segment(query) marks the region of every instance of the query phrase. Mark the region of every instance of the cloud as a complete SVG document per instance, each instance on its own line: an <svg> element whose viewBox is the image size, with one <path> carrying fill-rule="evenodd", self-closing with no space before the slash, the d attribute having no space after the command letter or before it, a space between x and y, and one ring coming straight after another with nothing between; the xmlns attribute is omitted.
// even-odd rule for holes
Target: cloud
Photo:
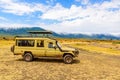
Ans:
<svg viewBox="0 0 120 80"><path fill-rule="evenodd" d="M17 23L1 23L0 26L0 28L5 28L6 29L11 28L15 28L28 27L32 27L36 25L27 24Z"/></svg>
<svg viewBox="0 0 120 80"><path fill-rule="evenodd" d="M114 0L113 2L104 2L104 3L100 5L101 4L95 4L89 5L85 8L82 8L82 6L79 6L73 5L69 8L71 9L65 8L60 4L59 3L55 6L47 11L42 14L44 15L40 16L40 18L45 19L57 20L60 21L69 20L81 18L84 19L82 18L87 18L88 16L93 17L93 18L97 16L98 17L102 19L103 16L106 17L110 15L110 14L112 15L117 12L112 12L112 10L115 10L116 8L119 9L118 11L117 9L118 13L120 9L120 5L117 3L118 4L114 3L113 4ZM111 11L111 12L110 13L110 9L112 9Z"/></svg>
<svg viewBox="0 0 120 80"><path fill-rule="evenodd" d="M106 1L105 1L101 4L98 3L94 4L90 4L85 7L87 8L84 8L81 6L72 5L69 9L67 8L65 8L60 4L59 3L55 6L47 11L43 13L44 14L40 16L40 18L45 19L60 21L59 23L54 23L50 25L44 24L39 24L39 25L44 27L44 28L52 30L58 32L76 32L74 33L79 32L77 33L81 32L85 32L98 33L115 33L113 32L117 33L120 32L120 2L115 0L110 1L112 2Z"/></svg>
<svg viewBox="0 0 120 80"><path fill-rule="evenodd" d="M46 3L50 5L52 5L57 1L55 0L46 0Z"/></svg>
<svg viewBox="0 0 120 80"><path fill-rule="evenodd" d="M33 12L39 11L42 12L46 11L49 7L50 6L46 6L44 5L39 3L35 3L31 4L27 3L19 2L15 0L0 0L0 8L2 8L2 12L11 13L16 15L20 15L29 14Z"/></svg>
<svg viewBox="0 0 120 80"><path fill-rule="evenodd" d="M120 31L120 25L119 27L120 23L119 21L118 23L114 22L110 23L112 22L108 23L110 22L101 22L99 23L95 22L97 23L90 21L88 20L90 19L83 19L85 20L77 19L77 20L69 21L64 21L60 23L57 23L49 25L43 24L39 24L39 26L41 26L43 28L57 32L61 32L74 33L119 33Z"/></svg>
<svg viewBox="0 0 120 80"><path fill-rule="evenodd" d="M51 3L55 3L53 2L58 0L47 0L49 5L44 5L41 3L27 3L19 2L15 0L0 0L0 7L2 10L2 12L10 13L18 15L23 15L27 14L28 15L31 13L37 12L38 11L43 13L39 16L39 20L36 20L38 21L33 23L35 24L20 24L14 23L12 26L12 23L10 23L0 24L0 26L19 27L29 26L30 27L35 26L39 26L43 28L57 32L61 32L76 33L97 33L119 33L120 31L120 1L118 0L105 1L101 3L97 3L93 4L88 0L76 0L76 1L81 3L85 5L85 7L78 5L72 4L70 8L66 8L61 5L60 3L56 3L56 5L55 6L51 6L50 7ZM51 21L51 23L49 25L47 22ZM4 19L2 16L0 19ZM42 23L40 22L41 20L42 22Z"/></svg>
<svg viewBox="0 0 120 80"><path fill-rule="evenodd" d="M76 0L74 1L79 2L84 5L85 5L89 3L89 0Z"/></svg>
<svg viewBox="0 0 120 80"><path fill-rule="evenodd" d="M79 7L76 6L76 5L72 5L70 9L67 8L64 8L64 7L58 3L58 4L56 4L56 6L53 7L52 9L50 9L44 13L44 12L42 16L39 17L43 19L52 19L52 20L65 21L65 20L72 20L72 19L76 19L76 18L83 18L83 17L86 17L86 15L83 14L85 13L85 10L83 10L81 6ZM81 12L82 11L82 12ZM88 15L87 16L88 16Z"/></svg>

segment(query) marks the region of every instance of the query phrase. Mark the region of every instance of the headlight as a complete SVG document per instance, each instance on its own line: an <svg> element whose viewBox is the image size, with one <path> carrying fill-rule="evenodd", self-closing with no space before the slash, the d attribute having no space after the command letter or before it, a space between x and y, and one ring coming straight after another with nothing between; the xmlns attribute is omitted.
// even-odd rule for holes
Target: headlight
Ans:
<svg viewBox="0 0 120 80"><path fill-rule="evenodd" d="M72 52L75 54L76 57L79 53L79 50L78 49L74 49L76 50Z"/></svg>

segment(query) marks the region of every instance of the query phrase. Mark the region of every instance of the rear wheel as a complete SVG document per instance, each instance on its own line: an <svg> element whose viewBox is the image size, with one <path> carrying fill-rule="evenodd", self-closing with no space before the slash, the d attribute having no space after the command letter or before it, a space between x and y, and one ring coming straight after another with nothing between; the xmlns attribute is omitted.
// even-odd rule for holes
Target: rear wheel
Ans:
<svg viewBox="0 0 120 80"><path fill-rule="evenodd" d="M68 55L65 55L63 59L64 61L64 63L69 64L71 64L73 62L73 58L72 55L66 54Z"/></svg>
<svg viewBox="0 0 120 80"><path fill-rule="evenodd" d="M26 53L23 57L25 61L29 62L33 60L33 57L31 53Z"/></svg>

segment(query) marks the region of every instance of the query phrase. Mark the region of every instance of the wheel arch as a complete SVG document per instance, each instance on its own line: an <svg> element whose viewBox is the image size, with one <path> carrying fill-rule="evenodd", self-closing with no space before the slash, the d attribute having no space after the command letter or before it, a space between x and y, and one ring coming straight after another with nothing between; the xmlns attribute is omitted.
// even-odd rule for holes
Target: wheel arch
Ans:
<svg viewBox="0 0 120 80"><path fill-rule="evenodd" d="M28 62L29 62L33 61L34 57L32 53L33 52L27 51L25 51L23 57L24 60ZM29 57L27 60L26 56L30 56Z"/></svg>
<svg viewBox="0 0 120 80"><path fill-rule="evenodd" d="M23 53L23 57L26 53L30 53L33 57L33 55L31 51L26 51Z"/></svg>
<svg viewBox="0 0 120 80"><path fill-rule="evenodd" d="M69 53L65 53L64 52L63 57L66 55L72 55L70 56L74 57L73 54Z"/></svg>

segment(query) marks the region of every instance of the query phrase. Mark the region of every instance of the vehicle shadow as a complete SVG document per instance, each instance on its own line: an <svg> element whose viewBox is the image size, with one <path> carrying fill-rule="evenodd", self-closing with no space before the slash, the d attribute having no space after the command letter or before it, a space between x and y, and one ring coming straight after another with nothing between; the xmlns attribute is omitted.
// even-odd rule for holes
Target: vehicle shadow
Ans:
<svg viewBox="0 0 120 80"><path fill-rule="evenodd" d="M73 59L73 64L79 64L80 62L80 60L75 59L74 61Z"/></svg>
<svg viewBox="0 0 120 80"><path fill-rule="evenodd" d="M35 58L34 61L37 62L43 62L56 63L63 63L63 60L61 59L49 59L39 58Z"/></svg>
<svg viewBox="0 0 120 80"><path fill-rule="evenodd" d="M63 63L65 62L61 59L52 59L54 58L50 59L40 58L33 58L35 59L31 62L42 62L55 63ZM74 62L71 64L76 64L80 63L80 61L76 59L72 61ZM23 58L19 58L21 59L16 59L16 61L24 61Z"/></svg>

